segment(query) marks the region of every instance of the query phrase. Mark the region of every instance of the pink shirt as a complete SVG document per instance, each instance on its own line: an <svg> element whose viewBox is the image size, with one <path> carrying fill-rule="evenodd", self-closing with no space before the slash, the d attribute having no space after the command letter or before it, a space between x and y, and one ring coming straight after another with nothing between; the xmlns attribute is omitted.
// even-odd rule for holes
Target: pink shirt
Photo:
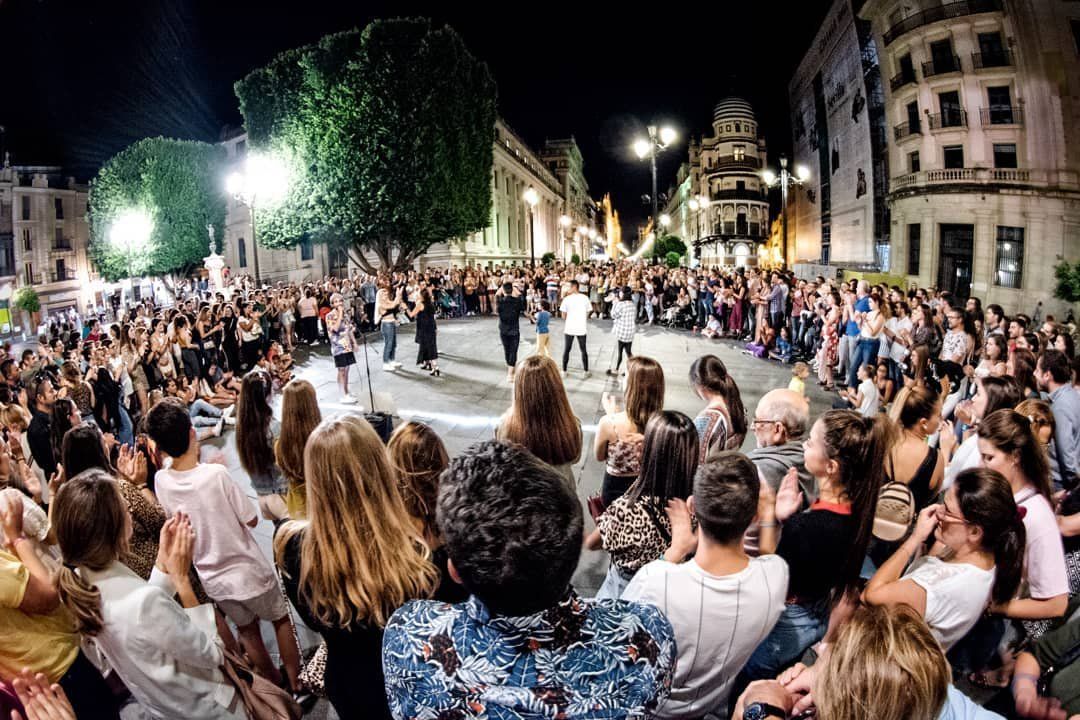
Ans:
<svg viewBox="0 0 1080 720"><path fill-rule="evenodd" d="M193 561L204 587L213 600L248 600L259 596L274 588L278 581L268 559L258 546L248 522L257 517L257 507L243 493L223 466L215 464L200 464L191 470L179 471L164 469L158 471L155 480L155 491L164 510L170 515L178 511L188 514L195 534Z"/></svg>
<svg viewBox="0 0 1080 720"><path fill-rule="evenodd" d="M1034 599L1046 599L1068 594L1070 589L1066 569L1062 539L1054 512L1048 501L1030 486L1014 496L1018 506L1025 508L1026 512L1023 522L1026 531L1025 564L1025 576L1028 587L1028 595Z"/></svg>

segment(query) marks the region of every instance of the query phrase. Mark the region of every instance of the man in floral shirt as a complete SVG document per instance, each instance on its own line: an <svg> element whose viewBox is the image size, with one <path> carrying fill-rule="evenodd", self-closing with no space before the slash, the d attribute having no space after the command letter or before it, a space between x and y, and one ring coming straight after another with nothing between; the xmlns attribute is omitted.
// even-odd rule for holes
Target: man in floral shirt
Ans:
<svg viewBox="0 0 1080 720"><path fill-rule="evenodd" d="M676 655L673 631L667 619L653 606L618 600L580 599L569 584L581 552L583 525L581 505L559 474L518 446L492 441L475 445L453 461L441 480L437 516L447 547L450 574L471 592L470 600L457 604L413 600L394 613L384 631L383 661L389 707L397 720L417 718L640 718L648 717L669 693Z"/></svg>

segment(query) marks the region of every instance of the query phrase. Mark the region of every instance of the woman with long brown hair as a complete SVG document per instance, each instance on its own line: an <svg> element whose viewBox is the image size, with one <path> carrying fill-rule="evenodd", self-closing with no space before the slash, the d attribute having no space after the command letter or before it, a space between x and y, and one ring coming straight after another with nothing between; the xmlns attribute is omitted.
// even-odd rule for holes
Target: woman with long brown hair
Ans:
<svg viewBox="0 0 1080 720"><path fill-rule="evenodd" d="M693 421L701 439L699 460L703 461L711 449L738 450L747 432L745 412L738 386L721 359L713 355L705 355L692 362L689 374L690 385L697 396L708 404Z"/></svg>
<svg viewBox="0 0 1080 720"><path fill-rule="evenodd" d="M610 394L604 393L603 402L606 413L597 426L594 443L594 453L597 461L606 462L602 488L602 498L605 507L624 493L633 483L640 472L644 428L650 417L664 408L665 382L663 368L654 359L639 355L629 358L627 366L628 372L625 378L625 410L619 411L614 399Z"/></svg>
<svg viewBox="0 0 1080 720"><path fill-rule="evenodd" d="M515 375L513 403L501 419L495 431L495 438L520 444L562 474L571 488L576 486L571 467L580 459L582 448L582 434L580 420L574 415L556 364L551 358L534 355L519 362Z"/></svg>
<svg viewBox="0 0 1080 720"><path fill-rule="evenodd" d="M246 717L241 704L229 711L234 691L219 670L224 661L211 604L200 605L189 580L194 536L188 520L179 513L165 523L161 533L157 567L165 569L180 599L179 605L162 589L148 583L123 564L131 525L125 502L113 478L105 470L91 469L71 479L60 488L52 508L52 519L65 564L54 579L59 598L75 622L78 633L93 638L96 646L139 703L157 717L226 719Z"/></svg>
<svg viewBox="0 0 1080 720"><path fill-rule="evenodd" d="M242 468L248 473L253 488L256 492L261 513L268 520L278 520L288 515L284 496L287 490L287 484L275 462L274 445L274 424L269 399L272 387L270 378L264 371L249 372L243 379L238 403L236 446Z"/></svg>
<svg viewBox="0 0 1080 720"><path fill-rule="evenodd" d="M430 561L431 553L405 507L388 454L377 434L362 417L347 416L323 421L310 436L304 454L308 519L280 525L274 540L275 560L281 569L287 594L307 625L321 634L327 645L325 686L328 697L340 717L389 718L381 660L383 627L393 611L409 600L430 596L438 583L438 571Z"/></svg>
<svg viewBox="0 0 1080 720"><path fill-rule="evenodd" d="M311 383L305 380L294 379L285 386L282 395L282 420L279 434L274 446L274 454L277 465L287 482L286 502L289 518L296 520L307 518L304 473L304 448L309 437L322 420L315 389Z"/></svg>

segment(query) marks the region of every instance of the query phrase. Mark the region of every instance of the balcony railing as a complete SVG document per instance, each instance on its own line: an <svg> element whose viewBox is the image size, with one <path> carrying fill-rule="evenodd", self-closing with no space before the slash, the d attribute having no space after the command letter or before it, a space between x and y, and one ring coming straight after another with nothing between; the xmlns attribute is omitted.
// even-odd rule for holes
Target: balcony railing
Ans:
<svg viewBox="0 0 1080 720"><path fill-rule="evenodd" d="M957 72L961 72L961 66L959 58L956 54L922 63L922 70L924 77L930 77L938 75Z"/></svg>
<svg viewBox="0 0 1080 720"><path fill-rule="evenodd" d="M972 53L973 68L978 69L1002 67L1007 67L1013 65L1011 52L1005 49L991 53Z"/></svg>
<svg viewBox="0 0 1080 720"><path fill-rule="evenodd" d="M903 139L912 135L921 135L922 131L920 122L917 120L903 123L894 127L894 139L898 141Z"/></svg>
<svg viewBox="0 0 1080 720"><path fill-rule="evenodd" d="M980 121L983 126L1004 125L1023 125L1023 108L1020 106L992 106L994 107L980 109Z"/></svg>
<svg viewBox="0 0 1080 720"><path fill-rule="evenodd" d="M723 156L718 158L716 162L705 166L705 173L741 169L747 169L756 170L761 168L760 159L748 156L741 159L738 159L733 156Z"/></svg>
<svg viewBox="0 0 1080 720"><path fill-rule="evenodd" d="M61 272L54 272L49 275L52 282L59 282L72 281L77 279L76 271L68 269Z"/></svg>
<svg viewBox="0 0 1080 720"><path fill-rule="evenodd" d="M34 286L44 284L45 279L42 273L35 274L27 274L23 271L22 276L25 285Z"/></svg>
<svg viewBox="0 0 1080 720"><path fill-rule="evenodd" d="M761 192L748 189L727 189L723 190L715 191L711 194L711 199L715 201L720 200L752 200L762 202L766 201L765 197Z"/></svg>
<svg viewBox="0 0 1080 720"><path fill-rule="evenodd" d="M930 130L938 130L946 128L961 127L967 127L967 121L966 112L962 110L957 109L955 110L950 110L940 113L928 115L929 124Z"/></svg>
<svg viewBox="0 0 1080 720"><path fill-rule="evenodd" d="M999 11L1003 8L1001 0L963 0L932 7L911 15L899 21L883 34L883 39L886 46L904 34L925 25L947 19L959 17L978 13Z"/></svg>
<svg viewBox="0 0 1080 720"><path fill-rule="evenodd" d="M70 239L63 239L61 240L54 240L52 247L53 250L60 251L71 251L73 248L72 243Z"/></svg>
<svg viewBox="0 0 1080 720"><path fill-rule="evenodd" d="M890 80L890 87L893 92L906 85L915 83L917 80L915 71L913 69L909 72L902 72L894 76Z"/></svg>
<svg viewBox="0 0 1080 720"><path fill-rule="evenodd" d="M958 168L921 171L895 177L890 180L890 192L921 187L963 184L990 185L994 184L1025 185L1039 187L1077 187L1078 178L1076 173L1030 169L1004 168Z"/></svg>

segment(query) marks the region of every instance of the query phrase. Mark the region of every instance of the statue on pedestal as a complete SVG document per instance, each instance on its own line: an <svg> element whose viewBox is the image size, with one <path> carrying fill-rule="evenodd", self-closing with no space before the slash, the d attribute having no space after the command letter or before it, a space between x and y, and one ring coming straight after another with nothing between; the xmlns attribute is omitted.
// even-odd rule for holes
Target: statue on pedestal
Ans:
<svg viewBox="0 0 1080 720"><path fill-rule="evenodd" d="M214 228L212 224L208 224L207 227L209 238L209 253L208 257L204 258L204 266L208 272L212 292L224 290L223 269L225 265L224 258L218 254L216 245Z"/></svg>

